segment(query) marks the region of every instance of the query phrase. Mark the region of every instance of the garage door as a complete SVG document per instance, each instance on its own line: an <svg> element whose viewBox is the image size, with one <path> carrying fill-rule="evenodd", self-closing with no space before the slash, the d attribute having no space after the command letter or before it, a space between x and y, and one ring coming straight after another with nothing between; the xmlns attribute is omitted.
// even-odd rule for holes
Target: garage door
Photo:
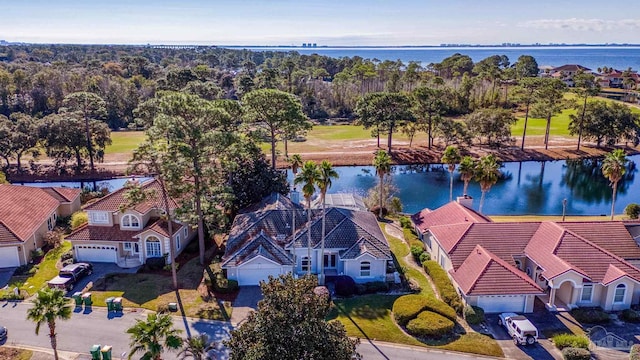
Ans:
<svg viewBox="0 0 640 360"><path fill-rule="evenodd" d="M265 267L257 269L253 268L242 268L238 269L238 284L241 286L259 285L260 280L268 281L269 275L276 277L280 275L281 271L280 266L276 267Z"/></svg>
<svg viewBox="0 0 640 360"><path fill-rule="evenodd" d="M81 245L76 245L77 261L88 262L107 262L116 263L116 258L117 252L115 246Z"/></svg>
<svg viewBox="0 0 640 360"><path fill-rule="evenodd" d="M9 267L16 267L20 265L18 253L17 246L12 246L8 247L0 247L0 268Z"/></svg>
<svg viewBox="0 0 640 360"><path fill-rule="evenodd" d="M484 309L485 312L490 313L513 312L523 312L525 309L525 295L496 295L494 296L483 296L479 297L478 302L478 306Z"/></svg>

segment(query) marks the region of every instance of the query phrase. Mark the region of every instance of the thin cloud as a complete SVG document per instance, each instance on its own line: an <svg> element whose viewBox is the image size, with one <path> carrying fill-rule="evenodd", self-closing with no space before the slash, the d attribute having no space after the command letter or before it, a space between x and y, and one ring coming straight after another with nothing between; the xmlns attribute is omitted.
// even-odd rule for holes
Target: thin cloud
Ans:
<svg viewBox="0 0 640 360"><path fill-rule="evenodd" d="M593 19L570 18L568 19L540 19L523 22L517 25L522 27L549 30L562 30L585 31L589 31L598 32L614 30L633 30L640 29L640 19L625 19L615 20Z"/></svg>

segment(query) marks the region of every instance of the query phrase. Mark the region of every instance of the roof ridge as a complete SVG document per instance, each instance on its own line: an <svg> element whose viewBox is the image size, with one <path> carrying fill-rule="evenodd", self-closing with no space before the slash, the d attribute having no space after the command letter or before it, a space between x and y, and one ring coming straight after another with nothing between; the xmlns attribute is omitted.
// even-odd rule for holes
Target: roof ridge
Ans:
<svg viewBox="0 0 640 360"><path fill-rule="evenodd" d="M457 240L455 243L447 253L448 254L449 254L456 250L462 239L467 235L471 228L477 224L478 223L472 222L467 223L463 223L455 224L453 225L466 225L467 227Z"/></svg>
<svg viewBox="0 0 640 360"><path fill-rule="evenodd" d="M535 281L518 269L518 271L514 271L517 269L487 249L484 249L481 245L477 245L479 246L488 253L490 260L495 262L504 268L517 276L522 279L538 288L542 291L539 285L536 284Z"/></svg>
<svg viewBox="0 0 640 360"><path fill-rule="evenodd" d="M126 186L123 186L123 187L100 198L96 201L90 204L85 206L84 209L86 209L90 210L89 208L93 206L109 199L115 195L115 194L119 194L127 190ZM140 184L140 187L145 189L149 186L154 182L157 181L154 177ZM128 180L124 183L126 184L129 180Z"/></svg>

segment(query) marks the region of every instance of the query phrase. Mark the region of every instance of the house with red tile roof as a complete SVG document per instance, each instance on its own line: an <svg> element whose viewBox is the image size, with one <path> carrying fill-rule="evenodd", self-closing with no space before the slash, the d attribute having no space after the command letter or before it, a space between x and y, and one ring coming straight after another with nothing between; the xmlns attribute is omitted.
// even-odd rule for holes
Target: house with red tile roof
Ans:
<svg viewBox="0 0 640 360"><path fill-rule="evenodd" d="M535 299L540 298L550 310L570 309L582 306L589 307L598 306L608 311L625 309L640 302L640 248L633 235L637 224L627 224L623 222L522 222L496 223L455 201L434 210L424 210L412 216L413 223L430 254L449 274L452 281L466 303L482 307L487 312L532 312Z"/></svg>
<svg viewBox="0 0 640 360"><path fill-rule="evenodd" d="M43 247L43 237L46 233L54 228L58 217L65 217L80 209L80 189L49 187L40 188L36 187L2 184L0 188L0 268L9 267L14 267L25 264L31 259L31 251Z"/></svg>
<svg viewBox="0 0 640 360"><path fill-rule="evenodd" d="M152 179L140 185L141 189L147 193L147 199L131 207L123 208L123 204L128 204L125 194L129 190L124 187L84 207L84 211L88 214L88 223L74 230L67 238L73 245L74 257L77 261L90 262L103 262L114 263L123 268L139 266L144 263L147 259L157 257L166 257L167 264L173 260L169 257L171 242L174 244L176 257L182 252L195 233L188 225L174 220L172 224L172 234L169 234L168 223L164 218L164 207L160 185L156 180ZM169 207L172 212L179 207L175 199L169 199Z"/></svg>

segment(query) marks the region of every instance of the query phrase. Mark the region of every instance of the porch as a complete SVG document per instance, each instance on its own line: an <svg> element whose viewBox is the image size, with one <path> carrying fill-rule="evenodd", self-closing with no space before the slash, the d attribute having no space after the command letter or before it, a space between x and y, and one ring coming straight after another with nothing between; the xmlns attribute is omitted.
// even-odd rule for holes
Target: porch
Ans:
<svg viewBox="0 0 640 360"><path fill-rule="evenodd" d="M126 255L123 257L118 257L116 263L120 268L126 269L138 267L142 265L143 265L143 263L140 259L138 255L132 256Z"/></svg>

